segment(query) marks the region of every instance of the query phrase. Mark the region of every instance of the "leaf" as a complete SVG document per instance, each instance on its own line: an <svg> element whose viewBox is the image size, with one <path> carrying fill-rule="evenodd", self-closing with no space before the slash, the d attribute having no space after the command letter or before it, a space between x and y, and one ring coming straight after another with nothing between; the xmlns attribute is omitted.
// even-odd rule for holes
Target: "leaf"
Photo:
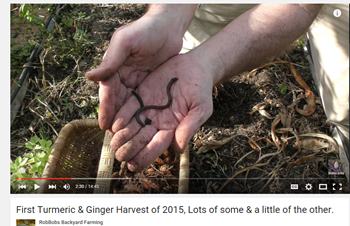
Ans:
<svg viewBox="0 0 350 226"><path fill-rule="evenodd" d="M17 159L15 161L16 165L18 165L19 166L22 161L22 157L21 156L17 157Z"/></svg>
<svg viewBox="0 0 350 226"><path fill-rule="evenodd" d="M279 92L283 95L285 95L286 94L288 90L288 86L284 83L283 83L279 85Z"/></svg>
<svg viewBox="0 0 350 226"><path fill-rule="evenodd" d="M30 142L26 142L25 145L25 147L30 150L33 150L35 146L35 144L33 144L33 143L29 141Z"/></svg>
<svg viewBox="0 0 350 226"><path fill-rule="evenodd" d="M316 152L322 149L329 148L330 146L331 145L323 140L316 138L304 138L306 139L301 139L300 144L301 148L308 150L310 150Z"/></svg>
<svg viewBox="0 0 350 226"><path fill-rule="evenodd" d="M28 162L28 158L23 158L19 165L19 166L23 166Z"/></svg>
<svg viewBox="0 0 350 226"><path fill-rule="evenodd" d="M281 122L281 116L280 114L276 116L272 123L271 128L271 135L272 139L278 150L280 150L281 145L281 141L280 140L276 134L276 129L277 125Z"/></svg>
<svg viewBox="0 0 350 226"><path fill-rule="evenodd" d="M263 110L258 110L258 111L260 114L261 115L269 119L273 119L273 118L266 110L262 109Z"/></svg>
<svg viewBox="0 0 350 226"><path fill-rule="evenodd" d="M261 148L257 143L257 142L250 138L248 138L248 143L252 149L258 152L262 151L261 150Z"/></svg>
<svg viewBox="0 0 350 226"><path fill-rule="evenodd" d="M16 165L15 162L11 162L10 167L11 174L12 173L17 172L19 167L17 163Z"/></svg>
<svg viewBox="0 0 350 226"><path fill-rule="evenodd" d="M42 152L38 153L37 157L38 155L38 158L42 159L45 158L46 154L45 152Z"/></svg>
<svg viewBox="0 0 350 226"><path fill-rule="evenodd" d="M40 167L42 163L43 162L39 161L38 162L34 164L35 165L33 166Z"/></svg>
<svg viewBox="0 0 350 226"><path fill-rule="evenodd" d="M41 146L37 144L36 144L32 150L34 151L39 150L41 150Z"/></svg>
<svg viewBox="0 0 350 226"><path fill-rule="evenodd" d="M253 105L252 111L248 114L252 114L257 111L259 112L259 114L269 119L273 119L273 118L265 109L266 105L263 101L262 103L259 103L254 106Z"/></svg>
<svg viewBox="0 0 350 226"><path fill-rule="evenodd" d="M26 169L24 167L20 167L22 168L19 168L18 173L22 174L26 173Z"/></svg>
<svg viewBox="0 0 350 226"><path fill-rule="evenodd" d="M232 135L232 136L224 138L220 140L209 140L205 142L205 144L199 148L197 152L198 154L202 154L208 152L209 150L216 149L226 144L234 139L237 135Z"/></svg>
<svg viewBox="0 0 350 226"><path fill-rule="evenodd" d="M315 96L308 85L301 76L301 75L298 70L293 66L295 65L290 64L290 69L295 79L300 86L304 89L305 93L305 100L307 104L305 105L304 105L303 109L298 108L298 107L296 104L295 110L300 114L305 116L309 116L313 114L315 112L316 108Z"/></svg>

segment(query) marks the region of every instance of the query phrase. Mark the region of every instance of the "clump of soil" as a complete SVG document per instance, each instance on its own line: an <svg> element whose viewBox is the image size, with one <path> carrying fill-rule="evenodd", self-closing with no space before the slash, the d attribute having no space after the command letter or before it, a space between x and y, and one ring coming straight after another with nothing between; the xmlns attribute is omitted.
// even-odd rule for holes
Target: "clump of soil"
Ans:
<svg viewBox="0 0 350 226"><path fill-rule="evenodd" d="M146 169L141 172L137 173L132 173L128 171L122 176L119 175L120 169L120 165L115 163L114 169L112 185L112 192L115 193L177 193L178 191L179 162L178 156L173 152L166 150L161 156L157 158L153 164L152 164Z"/></svg>

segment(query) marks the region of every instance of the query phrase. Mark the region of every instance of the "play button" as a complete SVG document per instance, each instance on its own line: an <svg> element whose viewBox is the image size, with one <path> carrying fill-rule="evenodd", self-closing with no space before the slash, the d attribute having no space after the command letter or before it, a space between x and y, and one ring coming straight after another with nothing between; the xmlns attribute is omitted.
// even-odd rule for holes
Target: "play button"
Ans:
<svg viewBox="0 0 350 226"><path fill-rule="evenodd" d="M34 190L36 190L40 188L40 186L36 184L34 184Z"/></svg>

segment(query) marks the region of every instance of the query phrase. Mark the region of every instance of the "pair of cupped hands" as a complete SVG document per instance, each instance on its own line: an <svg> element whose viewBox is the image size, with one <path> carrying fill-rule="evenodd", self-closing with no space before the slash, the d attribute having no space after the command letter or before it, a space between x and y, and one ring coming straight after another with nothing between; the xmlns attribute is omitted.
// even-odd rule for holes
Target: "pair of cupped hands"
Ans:
<svg viewBox="0 0 350 226"><path fill-rule="evenodd" d="M98 120L101 128L112 132L113 136L110 145L115 152L115 156L118 161L126 161L129 171L139 171L151 164L162 152L171 146L177 151L182 152L198 128L208 119L212 112L212 95L213 79L206 65L201 63L199 57L189 53L179 55L182 45L183 33L163 22L161 18L144 16L132 23L122 27L115 31L101 63L98 67L86 73L87 79L99 82L99 115ZM144 105L164 105L168 102L167 85L173 77L178 79L171 87L172 104L168 108L161 110L148 110L141 113L140 117L143 121L147 118L151 119L152 123L143 127L136 121L134 114L140 107L140 103L132 93L133 89L142 99Z"/></svg>

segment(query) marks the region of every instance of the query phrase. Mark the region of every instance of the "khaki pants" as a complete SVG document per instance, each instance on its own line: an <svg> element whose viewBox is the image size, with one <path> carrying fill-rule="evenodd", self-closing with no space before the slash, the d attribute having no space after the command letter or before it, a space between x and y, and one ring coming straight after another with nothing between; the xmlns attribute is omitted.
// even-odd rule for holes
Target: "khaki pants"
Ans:
<svg viewBox="0 0 350 226"><path fill-rule="evenodd" d="M310 46L311 58L310 56L311 69L328 121L334 125L334 137L337 141L340 147L340 157L342 161L343 169L349 180L349 78L349 9L348 5L332 5L328 4L323 6L320 12L307 33ZM219 31L230 22L246 11L254 7L256 5L200 5L196 11L193 19L184 37L184 43L181 52L182 54L194 48L206 40ZM333 15L334 9L340 9L341 16L337 17Z"/></svg>
<svg viewBox="0 0 350 226"><path fill-rule="evenodd" d="M340 147L340 159L342 160L343 168L349 180L349 7L346 5L327 5L322 7L321 11L307 33L310 45L312 72L314 81L319 93L328 121L334 125L334 129L333 134ZM341 9L341 17L335 17L333 13L335 9Z"/></svg>

